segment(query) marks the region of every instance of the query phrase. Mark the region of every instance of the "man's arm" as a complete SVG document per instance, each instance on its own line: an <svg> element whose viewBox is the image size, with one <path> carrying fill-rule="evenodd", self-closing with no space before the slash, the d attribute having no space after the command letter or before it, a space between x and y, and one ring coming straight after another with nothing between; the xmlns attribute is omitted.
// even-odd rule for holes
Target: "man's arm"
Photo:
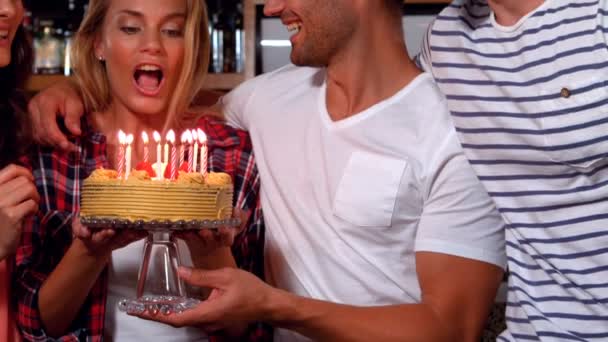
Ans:
<svg viewBox="0 0 608 342"><path fill-rule="evenodd" d="M36 142L42 145L51 146L65 150L72 150L76 147L69 142L64 132L61 131L57 122L57 117L62 117L66 128L72 135L81 135L80 120L84 112L84 106L77 86L73 81L67 80L55 84L39 93L31 99L28 105L28 109L32 126L33 137Z"/></svg>
<svg viewBox="0 0 608 342"><path fill-rule="evenodd" d="M340 305L298 297L284 292L278 292L271 297L267 316L269 321L279 326L294 330L315 340L340 341L478 341L502 276L502 270L497 266L473 260L436 253L418 252L416 264L422 292L421 303L368 308Z"/></svg>
<svg viewBox="0 0 608 342"><path fill-rule="evenodd" d="M237 270L225 269L213 271L189 270L180 270L181 275L188 283L214 289L213 300L202 303L197 308L183 313L166 316L145 314L143 318L156 320L176 326L196 325L212 330L223 328L233 322L259 320L266 321L276 326L296 331L314 340L329 341L478 341L502 276L502 268L487 263L438 253L418 252L416 256L416 265L422 293L420 303L370 307L355 307L300 297L269 286L249 273Z"/></svg>

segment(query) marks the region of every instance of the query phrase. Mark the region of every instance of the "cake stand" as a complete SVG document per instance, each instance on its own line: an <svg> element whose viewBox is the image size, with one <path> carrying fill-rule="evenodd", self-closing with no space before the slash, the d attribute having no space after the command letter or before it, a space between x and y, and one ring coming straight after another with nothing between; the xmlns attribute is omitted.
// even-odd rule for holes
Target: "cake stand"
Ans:
<svg viewBox="0 0 608 342"><path fill-rule="evenodd" d="M174 221L151 221L147 222L140 220L133 221L120 219L106 218L84 217L80 219L82 224L92 230L101 229L130 230L147 231L148 235L144 244L143 257L139 268L135 299L122 299L118 304L121 311L133 314L140 314L146 311L155 314L159 312L166 314L183 312L198 305L201 301L188 296L184 282L178 277L177 270L180 263L176 240L172 233L194 230L209 229L217 229L221 227L237 227L241 224L238 218L210 220Z"/></svg>

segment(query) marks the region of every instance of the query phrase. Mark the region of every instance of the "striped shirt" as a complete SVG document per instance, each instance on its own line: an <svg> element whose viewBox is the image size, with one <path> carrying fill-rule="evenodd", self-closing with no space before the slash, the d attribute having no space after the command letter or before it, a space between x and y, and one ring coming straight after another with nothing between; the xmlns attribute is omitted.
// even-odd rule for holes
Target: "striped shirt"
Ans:
<svg viewBox="0 0 608 342"><path fill-rule="evenodd" d="M513 26L507 27L497 24L486 0L456 0L439 15L430 29L418 60L419 64L433 75L446 96L461 141L469 160L505 219L509 276L506 317L508 329L499 337L498 341L608 341L608 157L608 0L548 0Z"/></svg>

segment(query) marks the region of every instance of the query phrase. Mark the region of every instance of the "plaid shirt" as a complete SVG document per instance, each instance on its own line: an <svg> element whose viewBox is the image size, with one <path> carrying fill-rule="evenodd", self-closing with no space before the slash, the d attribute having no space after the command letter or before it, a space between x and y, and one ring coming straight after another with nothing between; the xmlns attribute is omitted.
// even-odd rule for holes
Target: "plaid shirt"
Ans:
<svg viewBox="0 0 608 342"><path fill-rule="evenodd" d="M75 140L80 152L70 154L39 147L28 162L32 169L41 198L39 213L24 226L22 240L17 252L14 290L17 298L17 322L24 339L30 341L47 341L52 339L46 335L40 316L38 305L38 293L43 283L60 261L72 242L71 222L73 216L79 211L80 185L96 168L108 166L105 136L85 126L84 134ZM235 207L252 210L252 214L243 233L239 234L233 246L233 252L239 266L263 278L263 252L264 230L259 198L259 175L254 163L251 143L246 132L234 129L210 118L202 118L197 125L207 133L209 152L209 166L212 171L229 173L234 181ZM94 285L75 320L71 324L69 332L56 341L103 341L108 276L106 267ZM250 326L249 341L271 340L271 333L267 327L260 324Z"/></svg>

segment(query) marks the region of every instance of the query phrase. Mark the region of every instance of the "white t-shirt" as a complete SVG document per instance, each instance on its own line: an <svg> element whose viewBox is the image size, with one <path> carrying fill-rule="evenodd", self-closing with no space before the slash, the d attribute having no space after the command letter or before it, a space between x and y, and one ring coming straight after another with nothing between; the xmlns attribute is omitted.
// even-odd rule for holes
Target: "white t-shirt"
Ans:
<svg viewBox="0 0 608 342"><path fill-rule="evenodd" d="M325 108L326 69L289 66L248 81L221 99L229 124L250 131L261 180L261 197L266 225L265 258L267 282L298 295L329 301L364 306L420 302L420 290L415 268L415 251L428 251L476 259L501 266L505 266L503 222L466 160L456 136L444 99L428 73L421 75L393 96L354 116L334 123ZM277 340L297 341L296 334L278 329Z"/></svg>
<svg viewBox="0 0 608 342"><path fill-rule="evenodd" d="M174 328L168 325L152 321L148 321L127 314L118 310L118 302L125 298L135 299L138 273L143 254L144 240L140 240L120 249L113 251L109 271L108 288L106 306L104 337L107 341L126 342L138 342L148 338L155 342L173 342L208 341L207 335L202 330L195 328ZM191 266L192 262L187 245L182 241L178 241L178 249L182 265Z"/></svg>
<svg viewBox="0 0 608 342"><path fill-rule="evenodd" d="M479 178L495 201L506 222L506 241L509 272L506 318L508 329L499 337L498 341L608 341L608 135L608 0L549 0L511 26L500 26L486 1L456 0L439 15L429 31L420 62L433 76L446 97L464 150Z"/></svg>

